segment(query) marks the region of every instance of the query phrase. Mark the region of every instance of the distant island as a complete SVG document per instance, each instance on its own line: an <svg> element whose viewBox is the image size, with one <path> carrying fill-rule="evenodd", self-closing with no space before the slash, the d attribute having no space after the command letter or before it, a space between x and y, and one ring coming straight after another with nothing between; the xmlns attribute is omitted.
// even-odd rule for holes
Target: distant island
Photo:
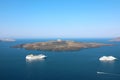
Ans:
<svg viewBox="0 0 120 80"><path fill-rule="evenodd" d="M6 38L4 39L0 39L0 42L13 42L17 40L13 39L10 39Z"/></svg>
<svg viewBox="0 0 120 80"><path fill-rule="evenodd" d="M116 37L118 38L115 38L109 41L117 42L120 42L120 37Z"/></svg>
<svg viewBox="0 0 120 80"><path fill-rule="evenodd" d="M69 41L55 40L57 41L53 41L41 42L30 43L24 44L20 44L12 47L15 48L23 48L29 50L41 50L56 51L65 51L74 50L78 50L86 48L94 48L104 46L112 46L112 44L108 44L98 43L87 43L79 42Z"/></svg>

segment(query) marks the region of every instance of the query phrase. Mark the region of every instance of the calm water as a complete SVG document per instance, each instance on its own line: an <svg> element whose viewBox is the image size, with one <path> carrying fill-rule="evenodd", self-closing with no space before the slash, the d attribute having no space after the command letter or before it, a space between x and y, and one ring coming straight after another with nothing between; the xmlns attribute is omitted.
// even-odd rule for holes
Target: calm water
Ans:
<svg viewBox="0 0 120 80"><path fill-rule="evenodd" d="M113 42L114 43L112 44L116 44L116 46L96 48L83 49L79 51L64 51L60 52L44 51L30 51L22 49L11 48L9 47L17 44L34 42L41 41L46 41L49 39L39 39L35 40L29 39L20 39L22 40L18 40L15 42L0 42L0 80L120 80L120 75L112 75L115 74L120 74L120 43L116 42L118 43ZM38 54L42 53L46 55L48 57L44 60L40 61L31 61L33 62L26 61L25 56L31 53ZM114 56L119 59L113 62L101 62L97 59L100 59L98 58L105 55L110 55ZM76 41L92 42L96 42L111 43L106 39L72 39ZM113 73L111 74L98 74L95 72L100 71L108 73Z"/></svg>

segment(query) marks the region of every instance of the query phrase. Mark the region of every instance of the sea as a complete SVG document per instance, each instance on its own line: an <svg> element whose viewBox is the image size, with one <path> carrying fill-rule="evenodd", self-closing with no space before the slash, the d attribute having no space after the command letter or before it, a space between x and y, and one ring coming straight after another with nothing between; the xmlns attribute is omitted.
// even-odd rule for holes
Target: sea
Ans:
<svg viewBox="0 0 120 80"><path fill-rule="evenodd" d="M110 44L114 44L114 46L106 46L102 47L94 48L83 49L75 51L40 51L28 50L17 48L12 48L12 46L25 43L42 42L52 40L56 40L54 39L18 39L14 42L0 42L0 80L120 80L120 42L112 42L108 41L111 39L62 39L65 40L71 40L79 42L96 42ZM30 54L43 54L47 56L47 58L43 60L39 60L29 61L24 58L28 55ZM109 62L103 62L99 61L99 58L103 56L113 56L117 58L117 60ZM100 74L96 73L98 72L103 72Z"/></svg>

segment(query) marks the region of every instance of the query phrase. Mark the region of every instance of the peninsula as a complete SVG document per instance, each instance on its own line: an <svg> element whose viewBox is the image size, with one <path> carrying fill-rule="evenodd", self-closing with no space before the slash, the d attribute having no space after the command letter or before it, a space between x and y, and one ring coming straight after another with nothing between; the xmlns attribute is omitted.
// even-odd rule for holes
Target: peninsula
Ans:
<svg viewBox="0 0 120 80"><path fill-rule="evenodd" d="M86 48L94 48L104 46L112 46L112 44L108 44L98 43L87 43L79 42L69 41L55 40L57 41L52 41L42 42L38 42L32 43L22 44L14 46L12 47L15 48L23 48L29 50L42 50L57 51L65 51L74 50L78 50Z"/></svg>

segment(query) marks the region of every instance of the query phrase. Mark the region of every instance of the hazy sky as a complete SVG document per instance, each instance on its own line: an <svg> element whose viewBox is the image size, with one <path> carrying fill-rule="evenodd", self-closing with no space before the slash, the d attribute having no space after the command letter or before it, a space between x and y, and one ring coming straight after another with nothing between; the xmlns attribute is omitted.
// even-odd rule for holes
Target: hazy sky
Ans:
<svg viewBox="0 0 120 80"><path fill-rule="evenodd" d="M93 38L116 37L120 36L120 0L0 0L0 36L1 38L5 37L14 38L55 38L53 37L60 38Z"/></svg>

